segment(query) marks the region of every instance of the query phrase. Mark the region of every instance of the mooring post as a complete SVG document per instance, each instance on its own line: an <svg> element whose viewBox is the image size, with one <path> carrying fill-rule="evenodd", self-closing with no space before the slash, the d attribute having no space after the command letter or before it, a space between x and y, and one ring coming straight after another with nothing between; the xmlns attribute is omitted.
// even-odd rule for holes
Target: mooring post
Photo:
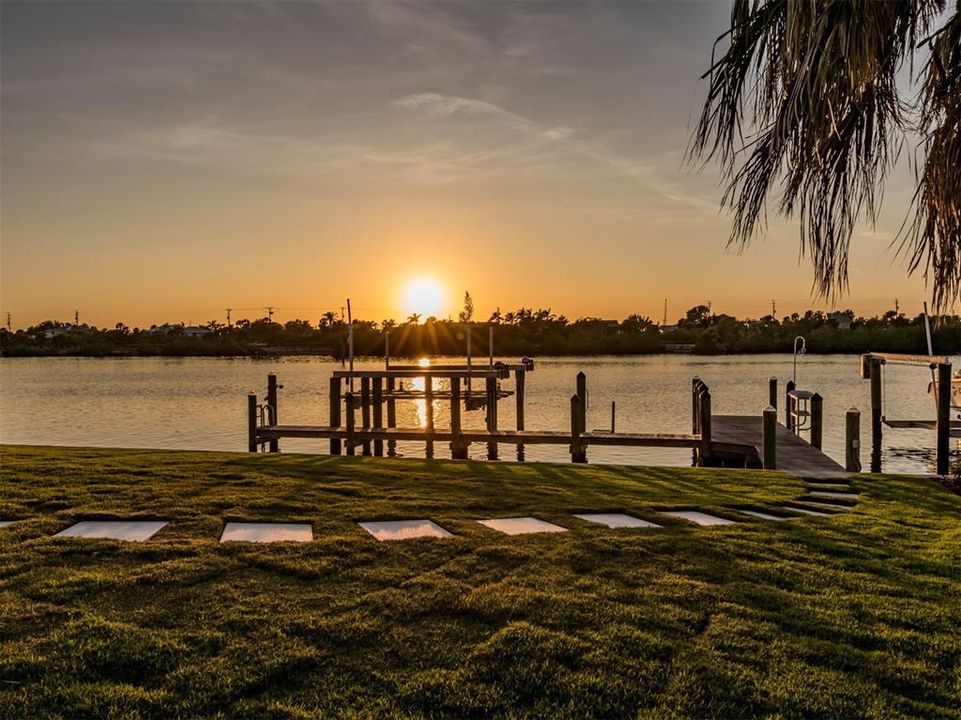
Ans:
<svg viewBox="0 0 961 720"><path fill-rule="evenodd" d="M773 407L776 410L778 402L778 381L777 377L771 377L769 380L769 406Z"/></svg>
<svg viewBox="0 0 961 720"><path fill-rule="evenodd" d="M883 415L882 378L882 360L875 358L871 358L870 365L871 413L871 427L872 447L871 464L872 472L881 472L881 450L883 441L882 428Z"/></svg>
<svg viewBox="0 0 961 720"><path fill-rule="evenodd" d="M860 453L860 412L857 408L851 407L846 411L845 434L845 469L849 472L854 472L856 473L861 471Z"/></svg>
<svg viewBox="0 0 961 720"><path fill-rule="evenodd" d="M467 459L466 445L463 442L461 436L461 397L460 380L456 378L451 378L451 399L450 414L451 434L452 436L450 444L451 456L454 459Z"/></svg>
<svg viewBox="0 0 961 720"><path fill-rule="evenodd" d="M426 430L428 434L428 438L425 444L425 457L429 459L433 458L433 441L430 439L434 430L434 414L433 397L434 399L433 377L429 374L424 377L425 418Z"/></svg>
<svg viewBox="0 0 961 720"><path fill-rule="evenodd" d="M823 397L818 393L814 393L810 398L811 418L810 444L819 450L822 449L823 427Z"/></svg>
<svg viewBox="0 0 961 720"><path fill-rule="evenodd" d="M777 418L777 410L774 406L770 405L763 410L763 433L762 446L763 450L762 454L763 468L770 470L776 469L776 440Z"/></svg>
<svg viewBox="0 0 961 720"><path fill-rule="evenodd" d="M580 414L579 421L580 433L586 432L586 421L588 401L588 392L586 382L586 375L583 371L579 371L576 377L576 388L577 394L580 399L579 410ZM587 448L583 442L579 441L579 458L576 462L587 463Z"/></svg>
<svg viewBox="0 0 961 720"><path fill-rule="evenodd" d="M516 428L519 432L525 430L525 393L526 371L522 369L518 369L514 371L515 383L515 404ZM524 461L524 444L518 443L516 447L516 455L518 461Z"/></svg>
<svg viewBox="0 0 961 720"><path fill-rule="evenodd" d="M377 377L372 379L372 394L373 428L379 431L383 430L383 381L381 377ZM382 457L384 453L384 443L382 438L376 438L373 442L373 452L375 457Z"/></svg>
<svg viewBox="0 0 961 720"><path fill-rule="evenodd" d="M937 369L937 416L936 473L943 476L949 474L950 426L950 417L951 399L952 367L950 363L939 363Z"/></svg>
<svg viewBox="0 0 961 720"><path fill-rule="evenodd" d="M267 377L267 394L268 416L268 425L274 425L278 424L278 391L277 376L273 373L269 373ZM279 440L276 438L269 440L269 452L279 452Z"/></svg>
<svg viewBox="0 0 961 720"><path fill-rule="evenodd" d="M361 395L360 399L361 405L361 418L363 431L369 430L371 425L370 404L371 406L370 385L370 379L364 376L361 380ZM371 444L370 440L365 438L362 442L362 454L366 456L371 456Z"/></svg>
<svg viewBox="0 0 961 720"><path fill-rule="evenodd" d="M583 450L581 440L581 419L583 415L583 400L576 392L571 398L571 441L570 448L572 463L586 463L586 454Z"/></svg>
<svg viewBox="0 0 961 720"><path fill-rule="evenodd" d="M488 432L496 432L497 428L497 380L494 376L486 378L487 420L487 428ZM488 460L496 460L498 457L498 446L496 441L490 440L488 443Z"/></svg>
<svg viewBox="0 0 961 720"><path fill-rule="evenodd" d="M793 431L794 423L792 401L792 394L796 386L794 380L790 380L786 383L785 402L785 427L789 430Z"/></svg>
<svg viewBox="0 0 961 720"><path fill-rule="evenodd" d="M349 391L344 395L346 415L346 447L345 451L347 455L351 456L355 455L355 441L354 437L355 423L355 394Z"/></svg>
<svg viewBox="0 0 961 720"><path fill-rule="evenodd" d="M387 379L387 428L396 428L396 402L394 398L395 386L395 381L392 377ZM387 448L388 456L392 457L396 457L396 441L390 438L387 443Z"/></svg>
<svg viewBox="0 0 961 720"><path fill-rule="evenodd" d="M695 376L692 379L692 434L699 434L699 429L698 425L699 419L699 398L701 381L699 377Z"/></svg>
<svg viewBox="0 0 961 720"><path fill-rule="evenodd" d="M258 452L258 420L257 415L258 409L257 394L252 392L248 394L247 412L248 418L248 452Z"/></svg>
<svg viewBox="0 0 961 720"><path fill-rule="evenodd" d="M611 434L615 433L616 421L616 401L612 400L611 405Z"/></svg>
<svg viewBox="0 0 961 720"><path fill-rule="evenodd" d="M705 389L700 393L699 400L700 455L702 465L706 465L705 460L711 459L712 412L711 403L711 395L709 391Z"/></svg>
<svg viewBox="0 0 961 720"><path fill-rule="evenodd" d="M342 382L339 377L331 377L329 381L329 424L332 429L341 428L341 399L340 395ZM330 438L330 454L335 455L341 454L341 440L338 438Z"/></svg>

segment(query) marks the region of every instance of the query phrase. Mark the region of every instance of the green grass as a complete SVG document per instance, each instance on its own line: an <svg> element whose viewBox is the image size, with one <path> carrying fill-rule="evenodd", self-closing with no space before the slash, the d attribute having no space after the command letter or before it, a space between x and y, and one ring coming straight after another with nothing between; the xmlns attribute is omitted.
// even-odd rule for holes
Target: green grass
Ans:
<svg viewBox="0 0 961 720"><path fill-rule="evenodd" d="M570 511L625 511L663 523L654 510L691 507L728 515L735 506L765 508L799 495L801 482L773 472L507 464L306 456L0 447L0 518L21 520L0 533L0 718L335 717L878 717L958 718L961 705L961 498L930 481L869 475L854 480L863 502L840 516L704 528L669 522L663 530L611 530L576 520ZM148 544L49 537L78 519L131 516L172 521ZM217 544L225 519L310 521L316 540L308 544ZM429 517L457 535L450 539L379 543L352 523L358 520ZM475 523L477 518L530 514L569 527L569 533L506 537Z"/></svg>

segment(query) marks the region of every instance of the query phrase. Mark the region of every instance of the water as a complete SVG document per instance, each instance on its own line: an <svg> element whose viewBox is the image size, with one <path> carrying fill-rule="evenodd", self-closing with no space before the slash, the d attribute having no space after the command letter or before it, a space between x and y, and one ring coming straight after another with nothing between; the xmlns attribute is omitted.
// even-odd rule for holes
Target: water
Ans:
<svg viewBox="0 0 961 720"><path fill-rule="evenodd" d="M280 421L285 424L328 424L328 375L341 364L318 358L292 357L266 360L207 358L0 358L0 443L219 450L246 450L246 392L253 390L264 396L268 372L277 372L280 384ZM570 400L578 370L586 372L589 392L587 429L610 429L611 401L616 401L616 429L625 432L690 432L690 380L695 374L710 384L716 414L759 414L768 401L768 377L777 376L783 385L792 375L792 355L757 355L753 356L652 356L629 358L539 358L527 379L526 428L568 430ZM797 366L798 388L818 391L824 398L824 450L843 464L844 413L852 405L862 410L862 465L869 466L869 382L860 379L858 356L804 356ZM891 418L934 419L934 408L926 392L931 373L924 367L887 367L884 389L886 414ZM929 472L933 463L934 431L885 428L883 455L884 471ZM589 462L690 465L690 450L593 447L589 451ZM423 401L398 402L398 426L422 426L426 415ZM566 446L535 445L526 447L527 460L570 461ZM326 452L327 440L284 440L282 451ZM514 428L514 400L510 397L499 405L499 427ZM435 426L445 428L450 420L447 402L435 402ZM483 428L482 410L463 414L464 428ZM423 456L423 443L398 443L401 454ZM380 369L381 361L357 362L356 369ZM473 445L471 457L486 457L486 446ZM513 447L501 446L502 459L513 459ZM437 444L436 457L448 456L447 448Z"/></svg>

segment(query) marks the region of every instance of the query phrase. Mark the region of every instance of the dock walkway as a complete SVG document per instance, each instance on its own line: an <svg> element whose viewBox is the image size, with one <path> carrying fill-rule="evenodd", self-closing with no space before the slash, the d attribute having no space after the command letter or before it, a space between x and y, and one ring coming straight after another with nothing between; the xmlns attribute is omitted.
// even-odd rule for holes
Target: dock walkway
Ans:
<svg viewBox="0 0 961 720"><path fill-rule="evenodd" d="M847 475L844 467L789 430L782 423L776 425L777 469L801 476L819 476L839 474ZM762 452L762 416L713 415L713 441L720 448L729 447L733 450L737 448L753 447L758 459Z"/></svg>

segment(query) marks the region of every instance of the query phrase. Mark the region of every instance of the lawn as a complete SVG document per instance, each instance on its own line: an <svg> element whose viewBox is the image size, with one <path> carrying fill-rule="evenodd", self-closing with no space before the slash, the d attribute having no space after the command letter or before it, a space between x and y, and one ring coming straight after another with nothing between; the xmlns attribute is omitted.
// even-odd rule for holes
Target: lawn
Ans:
<svg viewBox="0 0 961 720"><path fill-rule="evenodd" d="M771 508L802 493L802 481L774 472L374 459L318 456L2 447L0 453L0 519L20 521L0 531L0 718L612 717L961 718L961 498L930 480L864 475L853 480L862 502L848 513L780 522L749 520L725 527L698 527L656 515L659 509L696 508L735 518L735 507ZM79 519L133 517L171 521L152 541L138 543L49 537ZM226 520L302 521L313 524L315 540L305 544L217 543ZM452 538L379 543L354 522L393 518L430 518L455 534ZM568 533L506 537L476 523L477 519L529 514L570 528ZM612 530L570 517L580 511L622 511L666 525L654 530Z"/></svg>

